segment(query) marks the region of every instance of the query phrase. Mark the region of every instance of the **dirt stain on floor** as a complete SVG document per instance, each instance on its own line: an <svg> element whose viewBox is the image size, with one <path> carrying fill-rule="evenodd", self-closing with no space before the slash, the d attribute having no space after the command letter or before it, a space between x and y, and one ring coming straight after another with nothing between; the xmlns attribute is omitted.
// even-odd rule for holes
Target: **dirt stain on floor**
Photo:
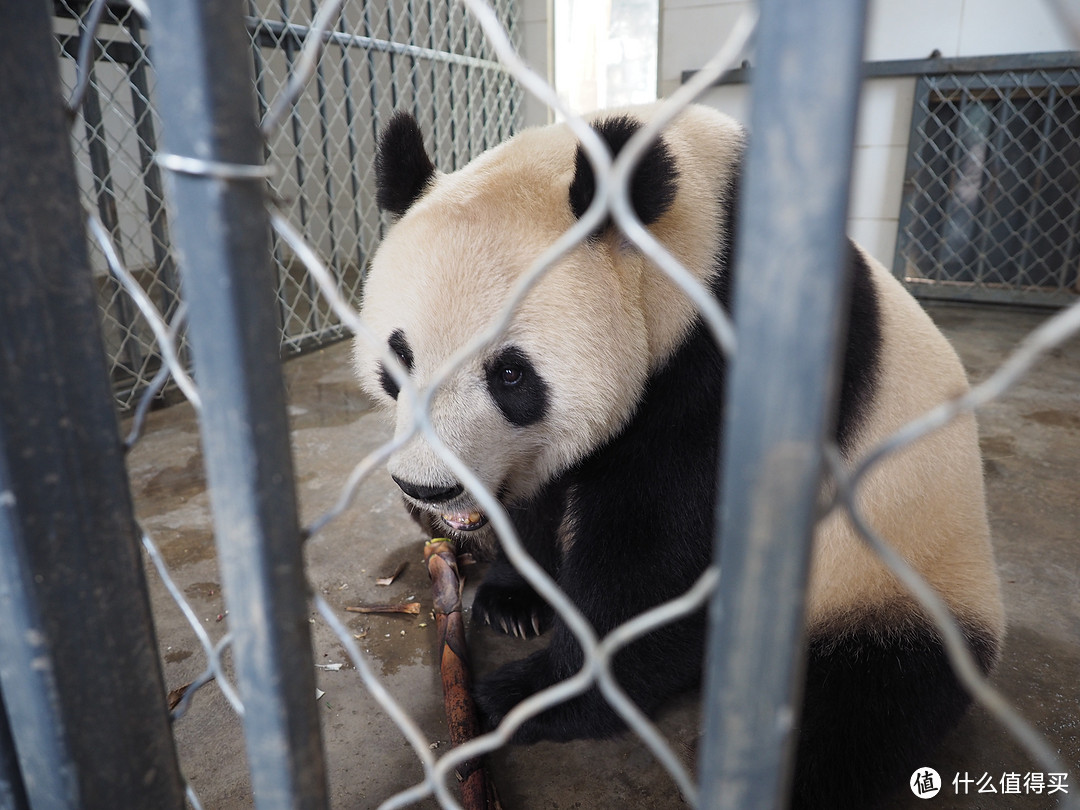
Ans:
<svg viewBox="0 0 1080 810"><path fill-rule="evenodd" d="M215 558L215 549L213 535L205 531L183 529L179 530L167 529L157 529L152 533L167 564L171 567L182 566Z"/></svg>
<svg viewBox="0 0 1080 810"><path fill-rule="evenodd" d="M1057 410L1041 410L1024 414L1024 418L1046 426L1071 430L1080 431L1080 414Z"/></svg>

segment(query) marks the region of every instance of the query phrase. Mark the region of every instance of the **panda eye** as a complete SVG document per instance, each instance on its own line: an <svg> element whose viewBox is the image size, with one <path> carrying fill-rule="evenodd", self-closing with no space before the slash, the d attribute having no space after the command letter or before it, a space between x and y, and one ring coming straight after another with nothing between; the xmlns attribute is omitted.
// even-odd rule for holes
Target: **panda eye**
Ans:
<svg viewBox="0 0 1080 810"><path fill-rule="evenodd" d="M413 353L401 330L396 330L390 336L388 340L389 349L398 357L407 372L411 372L413 365ZM396 399L399 393L399 387L384 366L379 364L379 377L382 388L391 398Z"/></svg>
<svg viewBox="0 0 1080 810"><path fill-rule="evenodd" d="M484 370L488 391L495 404L509 423L516 427L526 427L537 423L546 416L549 399L549 390L546 382L528 354L518 346L510 345L497 352L484 366Z"/></svg>

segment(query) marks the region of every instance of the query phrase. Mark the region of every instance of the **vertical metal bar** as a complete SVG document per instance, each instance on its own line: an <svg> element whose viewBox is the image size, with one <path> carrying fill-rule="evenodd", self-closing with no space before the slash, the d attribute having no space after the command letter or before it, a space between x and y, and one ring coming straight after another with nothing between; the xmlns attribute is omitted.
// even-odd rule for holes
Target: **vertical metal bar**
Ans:
<svg viewBox="0 0 1080 810"><path fill-rule="evenodd" d="M1076 270L1078 264L1074 253L1077 243L1077 229L1080 224L1080 188L1076 182L1077 166L1070 166L1071 180L1069 184L1070 190L1068 196L1070 212L1065 231L1067 235L1065 247L1062 252L1059 292L1063 293L1067 291L1071 272ZM1076 97L1068 92L1061 95L1060 99L1063 104L1074 109L1074 116L1066 116L1066 111L1063 111L1061 121L1066 132L1072 129L1071 124L1076 112L1075 107ZM1080 82L1080 75L1075 71L1069 71L1059 76L1059 83L1071 88ZM1080 292L1080 275L1077 275L1076 291Z"/></svg>
<svg viewBox="0 0 1080 810"><path fill-rule="evenodd" d="M717 553L722 569L719 590L711 605L704 743L700 767L703 807L748 810L781 807L789 787L794 723L798 713L805 660L803 614L815 509L821 486L822 446L834 416L838 346L846 296L848 246L844 235L857 104L865 10L865 0L761 0L757 51L759 63L752 88L751 136L741 194L734 301L738 346L728 385Z"/></svg>
<svg viewBox="0 0 1080 810"><path fill-rule="evenodd" d="M327 790L315 696L314 666L307 616L307 597L274 304L266 191L261 181L175 173L168 177L186 299L190 305L189 332L202 400L201 426L220 567L229 614L238 684L244 705L245 740L257 808L326 808ZM262 166L263 147L255 117L249 43L240 6L230 0L152 0L154 27L169 34L155 40L154 61L158 76L158 102L166 148L176 154L231 165Z"/></svg>
<svg viewBox="0 0 1080 810"><path fill-rule="evenodd" d="M450 171L456 171L460 166L458 160L458 130L456 118L456 104L454 88L454 64L448 62L446 66L447 72L447 88L449 120L449 133L451 150L450 161ZM446 51L452 53L454 44L453 17L454 6L448 3L446 7L447 19L447 42Z"/></svg>
<svg viewBox="0 0 1080 810"><path fill-rule="evenodd" d="M907 156L902 189L902 200L897 229L897 236L892 267L892 274L903 283L908 274L909 252L913 246L918 247L911 232L915 219L915 200L919 193L916 183L920 168L919 153L925 143L924 128L929 117L931 87L928 77L920 76L916 81L912 105L912 116L909 131Z"/></svg>
<svg viewBox="0 0 1080 810"><path fill-rule="evenodd" d="M1044 192L1051 181L1048 175L1046 166L1048 157L1053 119L1053 111L1057 96L1057 87L1050 85L1041 128L1036 164L1027 185L1031 195L1025 207L1025 224L1021 240L1022 252L1015 266L1019 268L1030 268L1033 263L1031 257L1033 253L1033 235L1040 202L1045 206ZM1039 97L1033 88L1027 98L1029 103L1036 102ZM1026 275L1029 285L1033 280L1026 270L1021 269L1017 282ZM1034 259L1046 269L1046 257L1040 258L1036 252ZM1027 286L1019 283L1015 286Z"/></svg>
<svg viewBox="0 0 1080 810"><path fill-rule="evenodd" d="M440 118L438 110L438 81L437 76L438 62L430 59L430 75L431 97L431 130L432 156L436 165L440 165L439 152L439 122ZM437 49L435 30L435 12L432 0L427 0L428 38L428 46L432 51Z"/></svg>
<svg viewBox="0 0 1080 810"><path fill-rule="evenodd" d="M99 216L113 239L119 256L124 261L122 236L112 178L108 147L106 143L99 95L91 66L91 78L84 96L82 109ZM111 276L107 276L105 282L109 289L120 293L110 296L117 310L116 320L124 327L121 334L121 350L130 365L135 388L139 382L145 357L139 342L135 328L135 313L128 297L120 291L119 285ZM87 31L80 36L88 36Z"/></svg>
<svg viewBox="0 0 1080 810"><path fill-rule="evenodd" d="M394 110L398 107L399 96L396 65L397 67L396 55L392 51L387 54L389 62L390 76L391 106ZM387 0L386 5L387 40L394 41L393 0Z"/></svg>
<svg viewBox="0 0 1080 810"><path fill-rule="evenodd" d="M986 183L981 186L981 208L979 220L979 235L975 255L975 266L972 276L972 283L979 285L985 284L987 275L994 269L989 260L989 249L994 222L997 215L996 204L1000 198L1001 172L1008 171L1009 165L1005 158L1006 116L1004 112L995 116L991 110L991 125L993 129L990 148L984 168ZM1000 193L994 194L991 190L993 186L997 186ZM1000 171L994 171L997 165L1001 166Z"/></svg>
<svg viewBox="0 0 1080 810"><path fill-rule="evenodd" d="M466 65L463 69L463 82L465 99L464 108L466 135L466 155L463 162L469 161L476 153L473 143L473 111L470 94L471 76L470 66ZM465 12L462 19L462 31L463 53L469 56L469 30L470 18Z"/></svg>
<svg viewBox="0 0 1080 810"><path fill-rule="evenodd" d="M137 13L128 13L126 22L132 42L135 46L136 58L129 68L133 114L137 136L141 172L152 240L152 248L161 288L159 307L164 315L171 316L178 302L179 284L175 264L170 250L166 211L164 205L164 195L159 168L152 158L157 149L153 118L149 105L150 91L147 75L145 51L141 36L142 24Z"/></svg>
<svg viewBox="0 0 1080 810"><path fill-rule="evenodd" d="M3 700L0 700L0 808L7 810L28 810L28 803L10 729L8 718L4 706Z"/></svg>
<svg viewBox="0 0 1080 810"><path fill-rule="evenodd" d="M369 96L371 107L371 123L372 143L377 145L379 136L379 127L380 123L378 105L378 89L377 72L374 59L374 49L367 48L367 61ZM363 35L369 37L375 36L372 29L370 13L370 3L364 1L361 17ZM379 239L383 236L385 227L383 217L376 212L378 232Z"/></svg>
<svg viewBox="0 0 1080 810"><path fill-rule="evenodd" d="M418 121L422 120L420 116L419 101L420 84L418 73L421 62L414 56L410 56L410 71L409 75L412 88L412 105L413 115ZM406 11L408 26L408 43L414 45L420 44L416 41L416 17L415 0L407 0Z"/></svg>
<svg viewBox="0 0 1080 810"><path fill-rule="evenodd" d="M0 362L0 493L3 587L0 669L6 706L29 800L39 807L181 808L184 796L165 704L165 694L110 386L68 132L63 113L50 3L7 3L0 32L0 180Z"/></svg>
<svg viewBox="0 0 1080 810"><path fill-rule="evenodd" d="M35 592L34 575L26 552L28 539L22 529L13 493L14 484L6 458L0 452L0 614L5 618L0 624L0 687L4 700L0 702L0 715L7 703L11 708L3 717L4 759L12 762L4 770L12 773L6 788L0 788L0 807L26 806L28 800L41 807L74 808L78 806L78 787L73 760L64 735L66 722L59 709L59 696L55 675L56 666ZM19 730L18 754L10 733L9 718ZM0 425L0 448L9 446Z"/></svg>
<svg viewBox="0 0 1080 810"><path fill-rule="evenodd" d="M305 190L307 170L302 147L304 136L299 109L299 98L290 111L289 120L295 154L294 161L297 185L297 207L301 232L308 235L308 204ZM308 276L307 294L312 303L307 317L303 318L299 335L290 335L286 318L284 334L287 342L292 342L297 349L301 346L305 333L310 330L310 324L318 297L318 289L313 279ZM295 68L296 52L302 48L303 42L297 43L297 36L290 30L283 37L281 42L286 58L288 73L290 78ZM288 283L284 289L294 284L299 290L305 286L293 279L291 266L285 266L285 276ZM279 4L283 20L287 22L291 19L288 0L280 0ZM296 300L296 305L289 308L293 318L299 318L298 308L300 301Z"/></svg>
<svg viewBox="0 0 1080 810"><path fill-rule="evenodd" d="M249 16L254 24L248 29L251 40L255 92L259 121L264 120L268 109L264 84L265 64L262 55L262 37L259 25L265 21L261 12L254 0L248 0L247 7ZM277 291L282 291L285 286L285 278L288 273L279 240L274 235L272 242L273 265ZM277 294L276 305L279 321L278 325L281 342L285 343L286 335L285 331L288 320L288 311L283 294ZM263 147L264 161L268 162L271 154L270 145L264 142ZM266 34L267 39L273 41L274 35L268 28Z"/></svg>
<svg viewBox="0 0 1080 810"><path fill-rule="evenodd" d="M320 126L320 150L323 166L327 224L330 246L329 266L340 285L343 276L343 268L337 235L335 209L335 189L329 150L330 130L327 108L327 91L323 65L326 51L323 59L319 60L316 66L316 88ZM313 280L309 277L308 281L312 297L312 312L318 323L314 329L316 342L321 342L332 327L329 321L336 320L328 303L325 316L320 311L319 306L322 296L317 287L312 287ZM309 7L313 19L316 15L318 8L316 3L312 0ZM345 50L345 46L338 46L337 53Z"/></svg>
<svg viewBox="0 0 1080 810"><path fill-rule="evenodd" d="M357 275L362 274L365 266L365 260L361 215L361 183L359 175L358 156L359 152L356 139L356 113L353 101L351 46L341 48L342 62L342 75L349 167L352 219L356 242ZM347 32L346 15L346 8L343 6L338 22L338 29L342 34Z"/></svg>

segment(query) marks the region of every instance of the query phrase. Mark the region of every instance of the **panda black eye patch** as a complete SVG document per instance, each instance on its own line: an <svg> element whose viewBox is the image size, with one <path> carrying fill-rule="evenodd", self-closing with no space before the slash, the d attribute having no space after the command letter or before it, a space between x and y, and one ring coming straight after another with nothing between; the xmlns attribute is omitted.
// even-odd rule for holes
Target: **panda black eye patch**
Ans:
<svg viewBox="0 0 1080 810"><path fill-rule="evenodd" d="M516 427L524 427L537 423L546 415L548 404L548 386L526 353L514 345L502 349L485 363L486 384L493 401L507 420Z"/></svg>
<svg viewBox="0 0 1080 810"><path fill-rule="evenodd" d="M388 346L398 357L407 371L411 371L414 363L414 355L401 329L393 331L388 340ZM399 387L384 365L380 362L379 371L380 384L389 396L396 399L400 391Z"/></svg>

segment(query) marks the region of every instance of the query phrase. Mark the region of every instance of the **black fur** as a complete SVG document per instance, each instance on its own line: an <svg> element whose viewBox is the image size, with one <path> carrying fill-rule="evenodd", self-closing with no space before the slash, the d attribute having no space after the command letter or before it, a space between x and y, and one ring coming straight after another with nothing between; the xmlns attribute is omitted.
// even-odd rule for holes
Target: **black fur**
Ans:
<svg viewBox="0 0 1080 810"><path fill-rule="evenodd" d="M485 374L489 393L505 418L516 427L524 427L537 423L546 415L548 408L548 386L525 352L516 346L510 346L501 350L485 364Z"/></svg>
<svg viewBox="0 0 1080 810"><path fill-rule="evenodd" d="M880 622L871 617L864 626L810 640L803 712L799 728L792 810L813 810L817 808L864 810L889 793L902 789L916 769L926 764L926 756L966 711L972 699L953 673L938 633L928 621L908 621L902 629L874 626ZM990 670L996 656L996 643L975 629L966 631L967 640L984 673ZM907 616L914 615L915 607L908 602L897 609Z"/></svg>
<svg viewBox="0 0 1080 810"><path fill-rule="evenodd" d="M536 592L500 551L477 591L472 607L474 621L520 636L529 637L550 628L553 615L551 607ZM539 494L527 503L509 507L507 511L523 544L537 562L553 577L558 577L558 551L553 539L559 527L565 508L566 489L564 480L557 480L543 488Z"/></svg>
<svg viewBox="0 0 1080 810"><path fill-rule="evenodd" d="M673 157L662 139L658 139L646 151L637 164L630 181L630 200L637 217L646 225L652 224L668 209L674 200L677 189L678 169ZM569 190L570 207L576 218L580 218L594 199L596 189L595 174L584 151L579 144L575 158L575 175ZM617 116L597 122L593 126L607 145L613 157L618 155L627 142L642 124L629 116ZM610 218L603 223L596 233L607 229L611 224Z"/></svg>
<svg viewBox="0 0 1080 810"><path fill-rule="evenodd" d="M427 189L434 177L436 170L425 149L422 134L416 121L411 114L399 110L392 117L381 133L374 162L376 177L376 200L379 207L397 216L403 215Z"/></svg>
<svg viewBox="0 0 1080 810"><path fill-rule="evenodd" d="M843 374L837 412L836 438L841 451L846 454L850 451L856 430L872 403L879 371L882 338L879 305L870 275L871 271L861 253L851 245L849 311Z"/></svg>
<svg viewBox="0 0 1080 810"><path fill-rule="evenodd" d="M462 494L464 490L463 485L456 483L448 486L440 485L433 486L413 483L406 481L395 476L391 477L404 494L416 500L435 504L447 502Z"/></svg>
<svg viewBox="0 0 1080 810"><path fill-rule="evenodd" d="M414 361L414 355L402 331L397 329L388 338L388 346L399 358L407 371L411 371ZM380 364L379 371L380 384L390 397L397 399L400 391L399 387L384 365Z"/></svg>
<svg viewBox="0 0 1080 810"><path fill-rule="evenodd" d="M642 611L685 592L711 559L726 363L700 319L675 354L649 379L634 417L620 434L548 486L566 492L564 505L546 498L522 509L545 518L530 538L531 547L556 574L560 585L602 636ZM923 751L962 713L967 699L949 669L936 636L918 626L903 635L854 630L842 637L812 642L806 687L807 712L801 724L796 783L797 807L868 807L882 784L910 765L906 752ZM616 655L612 668L621 686L644 711L651 712L668 697L699 684L704 650L705 610L630 644ZM836 431L841 447L849 444L876 392L881 339L880 311L866 264L852 248L847 342ZM549 648L501 668L481 680L474 691L479 707L493 726L522 699L579 671L583 661L581 649L561 619L555 615ZM623 730L623 723L594 688L525 722L514 737L518 742L609 736ZM519 602L533 610L539 599L506 564L498 564L478 594L478 617L520 616ZM730 269L737 215L738 172L723 196L722 225L727 236L718 253L712 291L726 308L730 303ZM836 785L859 781L864 769L869 777L855 801L843 806ZM589 200L579 165L571 200L578 215ZM554 530L561 524L571 529L569 547L559 549ZM822 741L847 735L851 741L831 749ZM991 642L984 642L986 665L993 658ZM917 763L898 777L902 785ZM508 582L511 598L499 603Z"/></svg>

